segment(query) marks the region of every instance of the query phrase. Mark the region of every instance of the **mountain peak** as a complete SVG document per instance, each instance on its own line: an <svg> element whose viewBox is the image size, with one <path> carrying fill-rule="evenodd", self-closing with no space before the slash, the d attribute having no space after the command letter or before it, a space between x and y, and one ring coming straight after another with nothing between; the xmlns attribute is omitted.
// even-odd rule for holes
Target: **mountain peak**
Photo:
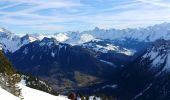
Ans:
<svg viewBox="0 0 170 100"><path fill-rule="evenodd" d="M94 30L95 31L99 31L101 29L99 27L95 27Z"/></svg>
<svg viewBox="0 0 170 100"><path fill-rule="evenodd" d="M9 31L4 28L0 28L0 38L6 38L10 39L15 38L15 34Z"/></svg>
<svg viewBox="0 0 170 100"><path fill-rule="evenodd" d="M170 40L159 39L154 42L154 47L159 47L165 45L163 46L168 45L166 46L170 45Z"/></svg>
<svg viewBox="0 0 170 100"><path fill-rule="evenodd" d="M37 39L37 38L32 36L28 34L27 34L21 38L23 39L21 40L28 40L29 42L33 42L39 39Z"/></svg>
<svg viewBox="0 0 170 100"><path fill-rule="evenodd" d="M54 44L58 44L59 42L54 38L50 38L44 37L40 42L40 46L48 45L49 47Z"/></svg>
<svg viewBox="0 0 170 100"><path fill-rule="evenodd" d="M160 68L162 67L162 71L170 71L170 51L169 53L170 49L170 40L158 39L160 40L155 41L153 45L142 58L146 59L150 58L149 59L151 63L151 65L153 69Z"/></svg>
<svg viewBox="0 0 170 100"><path fill-rule="evenodd" d="M14 34L8 30L4 28L0 28L0 33L3 33Z"/></svg>
<svg viewBox="0 0 170 100"><path fill-rule="evenodd" d="M4 28L0 28L0 32L4 32L6 29Z"/></svg>

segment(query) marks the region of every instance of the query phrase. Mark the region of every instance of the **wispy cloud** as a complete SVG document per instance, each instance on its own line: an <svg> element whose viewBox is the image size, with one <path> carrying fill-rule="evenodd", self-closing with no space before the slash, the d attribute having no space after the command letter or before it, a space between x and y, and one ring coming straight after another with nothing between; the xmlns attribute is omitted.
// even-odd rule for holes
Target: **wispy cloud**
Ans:
<svg viewBox="0 0 170 100"><path fill-rule="evenodd" d="M9 28L17 27L23 28L23 30L16 29L16 32L34 32L32 31L41 32L39 31L50 32L64 31L73 30L84 30L92 28L98 26L104 28L111 28L115 27L118 28L135 27L144 26L152 24L159 23L166 21L170 22L170 1L168 0L113 0L1 0L0 4L4 2L8 2L10 3L5 5L0 8L0 22L0 26L9 26ZM18 7L28 5L23 9Z"/></svg>
<svg viewBox="0 0 170 100"><path fill-rule="evenodd" d="M168 0L136 0L141 2L144 3L149 4L157 6L170 8L170 1ZM168 1L168 2L167 3L167 1Z"/></svg>

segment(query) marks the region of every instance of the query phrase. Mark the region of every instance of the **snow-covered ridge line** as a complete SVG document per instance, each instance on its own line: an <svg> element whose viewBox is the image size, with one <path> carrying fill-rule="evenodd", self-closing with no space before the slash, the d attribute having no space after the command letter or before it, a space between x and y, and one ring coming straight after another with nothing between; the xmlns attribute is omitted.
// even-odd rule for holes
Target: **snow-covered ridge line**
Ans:
<svg viewBox="0 0 170 100"><path fill-rule="evenodd" d="M142 57L143 60L147 58L151 61L152 68L156 68L161 66L164 65L162 69L162 71L170 71L170 40L166 40L160 39L161 40L157 40L154 44L153 47L148 50Z"/></svg>
<svg viewBox="0 0 170 100"><path fill-rule="evenodd" d="M19 37L19 36L15 34L10 32L10 31L3 29L1 29L0 32L0 41L1 47L2 49L2 46L6 53L7 52L12 52L12 53L19 49L20 47L24 45L37 40L36 38L28 36L29 35L22 36L24 37Z"/></svg>
<svg viewBox="0 0 170 100"><path fill-rule="evenodd" d="M151 26L144 28L135 28L119 29L100 29L96 27L95 29L81 32L73 32L69 31L69 32L58 33L47 35L49 34L42 35L38 34L34 35L40 39L41 39L45 37L52 37L56 39L56 40L60 42L64 42L69 44L73 44L74 45L83 43L88 42L95 39L109 39L111 40L118 39L120 40L128 38L135 39L141 41L147 41L152 42L156 40L161 38L165 39L169 39L170 37L170 23L161 23L163 24L159 24L152 26Z"/></svg>
<svg viewBox="0 0 170 100"><path fill-rule="evenodd" d="M151 82L144 90L139 93L133 98L130 100L135 100L139 98L141 96L147 91L151 88L152 84Z"/></svg>
<svg viewBox="0 0 170 100"><path fill-rule="evenodd" d="M81 45L83 48L88 48L97 52L107 53L111 51L112 51L122 54L129 56L133 56L136 52L135 50L128 49L123 47L117 46L111 43L108 43L104 45L94 43L90 42L91 43L85 43Z"/></svg>
<svg viewBox="0 0 170 100"><path fill-rule="evenodd" d="M170 23L161 23L163 24L159 24L152 26L151 26L144 28L140 28L130 29L130 28L119 30L121 29L106 29L108 30L96 28L92 30L80 32L67 32L51 34L32 34L21 36L14 34L11 32L5 29L0 29L0 43L3 43L5 46L5 50L7 50L11 52L13 52L17 50L22 46L29 43L37 40L41 40L45 37L50 38L54 38L59 42L66 43L72 45L78 45L95 40L100 40L108 39L113 40L117 39L119 40L134 39L139 41L152 42L156 40L161 38L166 40L170 39ZM128 54L129 56L129 52L127 52Z"/></svg>
<svg viewBox="0 0 170 100"><path fill-rule="evenodd" d="M62 42L66 42L68 43L70 42L74 44L75 43L77 43L81 41L85 41L86 42L95 39L112 39L110 40L117 39L125 39L127 38L136 39L140 41L154 41L160 38L167 39L169 39L170 37L170 23L161 23L163 24L159 24L152 26L151 26L144 28L130 28L119 30L121 29L100 29L96 27L95 29L87 31L79 32L70 32L58 33L54 34L58 39L59 37L57 36L62 36L61 38L65 37L65 39L62 39Z"/></svg>

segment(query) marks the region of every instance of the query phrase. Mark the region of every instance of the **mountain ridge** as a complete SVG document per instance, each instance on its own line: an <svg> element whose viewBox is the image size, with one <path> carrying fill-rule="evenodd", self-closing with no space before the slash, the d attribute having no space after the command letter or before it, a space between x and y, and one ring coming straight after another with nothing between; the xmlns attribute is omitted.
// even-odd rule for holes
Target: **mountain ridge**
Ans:
<svg viewBox="0 0 170 100"><path fill-rule="evenodd" d="M17 50L23 45L25 45L20 43L20 39L18 38L22 38L26 37L28 38L28 42L32 42L36 40L41 40L45 37L50 38L54 38L58 41L64 43L66 43L72 45L77 45L96 40L104 40L102 39L117 40L126 41L126 39L133 39L139 41L152 42L156 40L161 38L166 40L170 38L170 23L161 23L163 24L158 24L151 26L150 26L143 28L134 28L120 29L102 29L96 28L93 30L86 31L80 32L72 32L70 31L61 33L47 34L43 35L37 34L36 35L32 34L26 34L23 36L21 36L21 37L5 29L1 29L0 33L1 37L6 33L8 34L7 36L18 42L14 44L16 45L15 47L20 46L19 47L14 50L10 50L13 47L6 47L7 49L8 50L13 52ZM5 41L6 44L3 45L9 46L8 45ZM2 41L3 37L0 42L5 43ZM9 34L7 33L10 33L10 36ZM11 41L6 41L9 42ZM11 35L12 34L14 35Z"/></svg>

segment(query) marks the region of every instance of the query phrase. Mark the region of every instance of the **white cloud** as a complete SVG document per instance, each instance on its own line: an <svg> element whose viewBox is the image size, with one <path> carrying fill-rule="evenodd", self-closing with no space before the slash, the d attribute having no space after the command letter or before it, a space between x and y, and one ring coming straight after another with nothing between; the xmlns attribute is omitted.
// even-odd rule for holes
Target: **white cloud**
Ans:
<svg viewBox="0 0 170 100"><path fill-rule="evenodd" d="M34 29L51 30L61 30L70 29L67 27L72 27L72 23L77 23L77 30L79 30L79 26L84 24L84 25L92 27L99 26L103 28L112 28L110 27L125 28L131 26L133 27L138 26L143 26L162 22L166 21L170 21L170 13L169 15L170 9L170 2L165 1L161 0L129 0L122 2L116 2L112 0L99 0L98 3L111 3L111 6L100 8L100 6L94 6L91 4L86 4L84 3L80 0L1 0L1 2L9 1L10 2L14 2L10 4L0 8L0 14L4 15L0 17L0 22L5 24L8 25L15 25L22 26ZM5 9L12 9L18 5L20 5L21 4L29 4L34 6L30 7L29 7L25 9L21 9L18 11L12 11L2 10ZM43 15L36 12L38 12L47 9L51 9L51 8L56 10L49 12L54 14L50 15L48 13Z"/></svg>
<svg viewBox="0 0 170 100"><path fill-rule="evenodd" d="M142 2L142 3L151 4L157 6L170 8L170 1L169 3L164 0L136 0Z"/></svg>
<svg viewBox="0 0 170 100"><path fill-rule="evenodd" d="M35 29L43 31L49 31L50 29L50 31L63 30L65 28L63 26L53 25L32 25L30 26L26 26L28 27L35 30Z"/></svg>
<svg viewBox="0 0 170 100"><path fill-rule="evenodd" d="M16 3L14 3L6 6L0 7L0 9L4 9L16 6L23 3L18 2Z"/></svg>

